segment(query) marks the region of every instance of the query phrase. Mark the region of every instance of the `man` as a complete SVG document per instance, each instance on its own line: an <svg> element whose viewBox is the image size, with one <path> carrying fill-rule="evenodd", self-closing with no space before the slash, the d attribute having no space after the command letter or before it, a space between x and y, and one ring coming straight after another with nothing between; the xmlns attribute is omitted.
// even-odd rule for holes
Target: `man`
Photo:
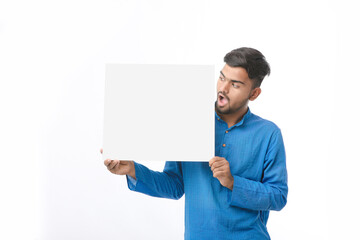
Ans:
<svg viewBox="0 0 360 240"><path fill-rule="evenodd" d="M220 73L217 85L218 98L215 104L215 156L208 162L166 162L163 172L155 172L142 165L132 161L106 160L104 162L110 172L121 175L127 175L129 189L152 196L175 199L179 199L185 193L185 239L270 239L266 226L269 215L269 210L281 210L286 204L288 191L284 144L280 130L274 123L261 118L250 112L248 102L256 99L261 93L260 85L264 77L270 74L270 68L264 56L257 50L250 48L239 48L230 52L224 57L225 65Z"/></svg>

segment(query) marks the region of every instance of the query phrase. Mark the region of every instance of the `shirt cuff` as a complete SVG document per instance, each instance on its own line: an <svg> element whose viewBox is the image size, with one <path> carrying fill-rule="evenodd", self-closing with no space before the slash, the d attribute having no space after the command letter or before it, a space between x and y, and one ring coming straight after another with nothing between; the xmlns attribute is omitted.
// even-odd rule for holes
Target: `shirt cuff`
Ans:
<svg viewBox="0 0 360 240"><path fill-rule="evenodd" d="M132 190L134 190L136 188L137 180L128 175L126 175L129 189Z"/></svg>

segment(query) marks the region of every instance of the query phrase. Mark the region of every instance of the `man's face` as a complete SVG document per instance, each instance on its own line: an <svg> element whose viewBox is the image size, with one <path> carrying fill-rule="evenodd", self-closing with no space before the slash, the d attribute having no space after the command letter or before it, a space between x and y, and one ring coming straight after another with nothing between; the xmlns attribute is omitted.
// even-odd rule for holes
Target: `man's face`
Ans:
<svg viewBox="0 0 360 240"><path fill-rule="evenodd" d="M217 84L217 100L215 106L217 112L221 114L232 114L237 112L247 107L249 100L254 100L257 96L253 98L255 88L254 90L252 87L252 82L249 78L247 73L245 69L241 67L231 67L226 64L221 71Z"/></svg>

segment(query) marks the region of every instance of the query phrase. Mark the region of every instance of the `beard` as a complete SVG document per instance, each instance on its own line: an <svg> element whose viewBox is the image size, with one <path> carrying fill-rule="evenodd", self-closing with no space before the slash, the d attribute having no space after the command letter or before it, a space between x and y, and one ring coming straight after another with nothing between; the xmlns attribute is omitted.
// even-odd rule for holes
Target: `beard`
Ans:
<svg viewBox="0 0 360 240"><path fill-rule="evenodd" d="M219 107L218 103L218 99L215 103L215 109L217 113L224 115L230 115L235 113L239 111L245 107L247 106L248 100L249 99L245 99L237 106L232 107L231 104L230 99L228 99L228 103L224 106L223 107Z"/></svg>
<svg viewBox="0 0 360 240"><path fill-rule="evenodd" d="M230 114L232 113L232 109L230 107L230 102L228 102L226 106L220 108L218 104L218 99L215 103L215 109L217 113L222 114Z"/></svg>

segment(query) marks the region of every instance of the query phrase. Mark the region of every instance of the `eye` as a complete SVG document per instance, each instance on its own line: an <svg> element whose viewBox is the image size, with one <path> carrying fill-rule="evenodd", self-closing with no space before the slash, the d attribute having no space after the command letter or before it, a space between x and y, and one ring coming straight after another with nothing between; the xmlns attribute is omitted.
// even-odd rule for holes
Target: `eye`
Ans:
<svg viewBox="0 0 360 240"><path fill-rule="evenodd" d="M234 84L232 84L234 88L239 88L239 86L233 83Z"/></svg>
<svg viewBox="0 0 360 240"><path fill-rule="evenodd" d="M220 81L224 81L225 80L221 75L219 78Z"/></svg>

